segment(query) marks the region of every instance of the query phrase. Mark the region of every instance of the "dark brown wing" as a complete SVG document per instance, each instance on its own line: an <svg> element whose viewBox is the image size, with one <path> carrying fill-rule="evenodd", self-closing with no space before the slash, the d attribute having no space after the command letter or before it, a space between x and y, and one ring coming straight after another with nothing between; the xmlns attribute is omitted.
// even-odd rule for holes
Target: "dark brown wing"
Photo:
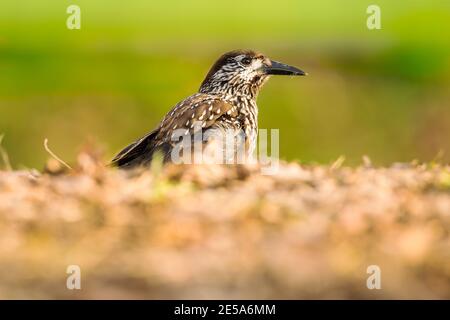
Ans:
<svg viewBox="0 0 450 320"><path fill-rule="evenodd" d="M170 150L177 142L176 140L172 141L172 137L176 129L184 135L190 135L194 134L196 130L206 130L217 125L219 118L221 123L238 124L237 118L238 114L236 107L212 95L198 93L184 100L176 105L165 117L158 128L143 137L125 148L112 160L111 165L126 168L149 164L151 162L154 152L158 150L162 151L165 161L170 161ZM199 123L199 126L194 125Z"/></svg>
<svg viewBox="0 0 450 320"><path fill-rule="evenodd" d="M236 107L215 96L204 94L197 94L188 98L177 105L166 116L162 122L157 135L157 140L163 143L171 143L172 134L175 130L179 130L186 135L191 135L200 129L203 131L212 127L217 124L219 119L222 121L232 123L238 123L237 119L238 113Z"/></svg>

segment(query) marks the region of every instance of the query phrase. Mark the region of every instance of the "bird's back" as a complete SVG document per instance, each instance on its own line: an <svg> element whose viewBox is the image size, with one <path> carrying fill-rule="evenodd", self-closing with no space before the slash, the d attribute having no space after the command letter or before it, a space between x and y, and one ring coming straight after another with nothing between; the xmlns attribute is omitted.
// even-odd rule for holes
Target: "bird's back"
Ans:
<svg viewBox="0 0 450 320"><path fill-rule="evenodd" d="M228 102L220 96L202 93L196 93L177 104L168 112L157 128L123 149L112 161L112 165L124 168L131 168L149 164L152 160L154 154L158 151L162 153L165 162L170 162L173 149L184 136L191 137L201 132L200 136L203 140L203 137L207 131L212 132L231 130L238 132L241 127L239 117L238 107L232 103Z"/></svg>

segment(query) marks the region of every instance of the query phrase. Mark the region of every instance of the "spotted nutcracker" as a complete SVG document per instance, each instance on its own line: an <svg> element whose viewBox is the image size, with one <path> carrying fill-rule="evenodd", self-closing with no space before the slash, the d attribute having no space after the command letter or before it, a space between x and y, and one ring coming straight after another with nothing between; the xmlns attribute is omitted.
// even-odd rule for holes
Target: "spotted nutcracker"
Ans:
<svg viewBox="0 0 450 320"><path fill-rule="evenodd" d="M251 155L255 149L258 129L257 117L258 111L256 100L260 89L271 75L307 75L304 71L288 65L271 60L262 54L247 50L237 50L223 54L215 63L206 76L200 87L199 92L181 101L166 115L157 128L125 148L113 159L111 164L123 168L131 168L150 164L154 154L158 151L162 153L165 162L171 162L171 154L177 142L173 138L173 133L177 130L187 136L192 136L199 131L204 132L208 130L232 130L243 133L243 138L239 143L243 145L246 154ZM210 138L202 141L205 145L214 140Z"/></svg>

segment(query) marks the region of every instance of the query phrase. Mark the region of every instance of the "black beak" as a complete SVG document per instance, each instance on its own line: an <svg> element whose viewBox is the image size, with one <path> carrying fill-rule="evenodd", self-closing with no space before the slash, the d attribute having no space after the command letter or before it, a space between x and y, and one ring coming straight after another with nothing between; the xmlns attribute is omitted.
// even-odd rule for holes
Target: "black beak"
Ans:
<svg viewBox="0 0 450 320"><path fill-rule="evenodd" d="M288 75L303 76L307 75L307 73L295 67L291 66L275 61L271 61L271 66L265 66L264 68L264 72L269 75Z"/></svg>

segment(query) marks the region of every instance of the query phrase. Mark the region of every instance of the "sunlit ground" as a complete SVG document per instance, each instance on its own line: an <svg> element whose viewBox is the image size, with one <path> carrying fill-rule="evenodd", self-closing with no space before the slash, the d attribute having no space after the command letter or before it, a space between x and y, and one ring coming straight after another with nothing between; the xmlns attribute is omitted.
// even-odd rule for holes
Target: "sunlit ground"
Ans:
<svg viewBox="0 0 450 320"><path fill-rule="evenodd" d="M258 166L234 166L154 167L143 172L130 172L106 169L88 154L82 153L73 172L61 174L55 161L48 166L51 173L42 175L36 172L0 171L0 262L0 298L55 298L220 299L240 298L257 299L362 298L367 299L450 298L449 255L450 167L437 164L407 164L374 169L369 162L357 168L341 167L338 162L331 166L300 166L296 164L281 164L277 175L261 175ZM69 265L81 269L81 290L69 290L66 284L69 276L66 272ZM373 268L378 269L379 287L374 287L375 281L367 281L374 273Z"/></svg>

